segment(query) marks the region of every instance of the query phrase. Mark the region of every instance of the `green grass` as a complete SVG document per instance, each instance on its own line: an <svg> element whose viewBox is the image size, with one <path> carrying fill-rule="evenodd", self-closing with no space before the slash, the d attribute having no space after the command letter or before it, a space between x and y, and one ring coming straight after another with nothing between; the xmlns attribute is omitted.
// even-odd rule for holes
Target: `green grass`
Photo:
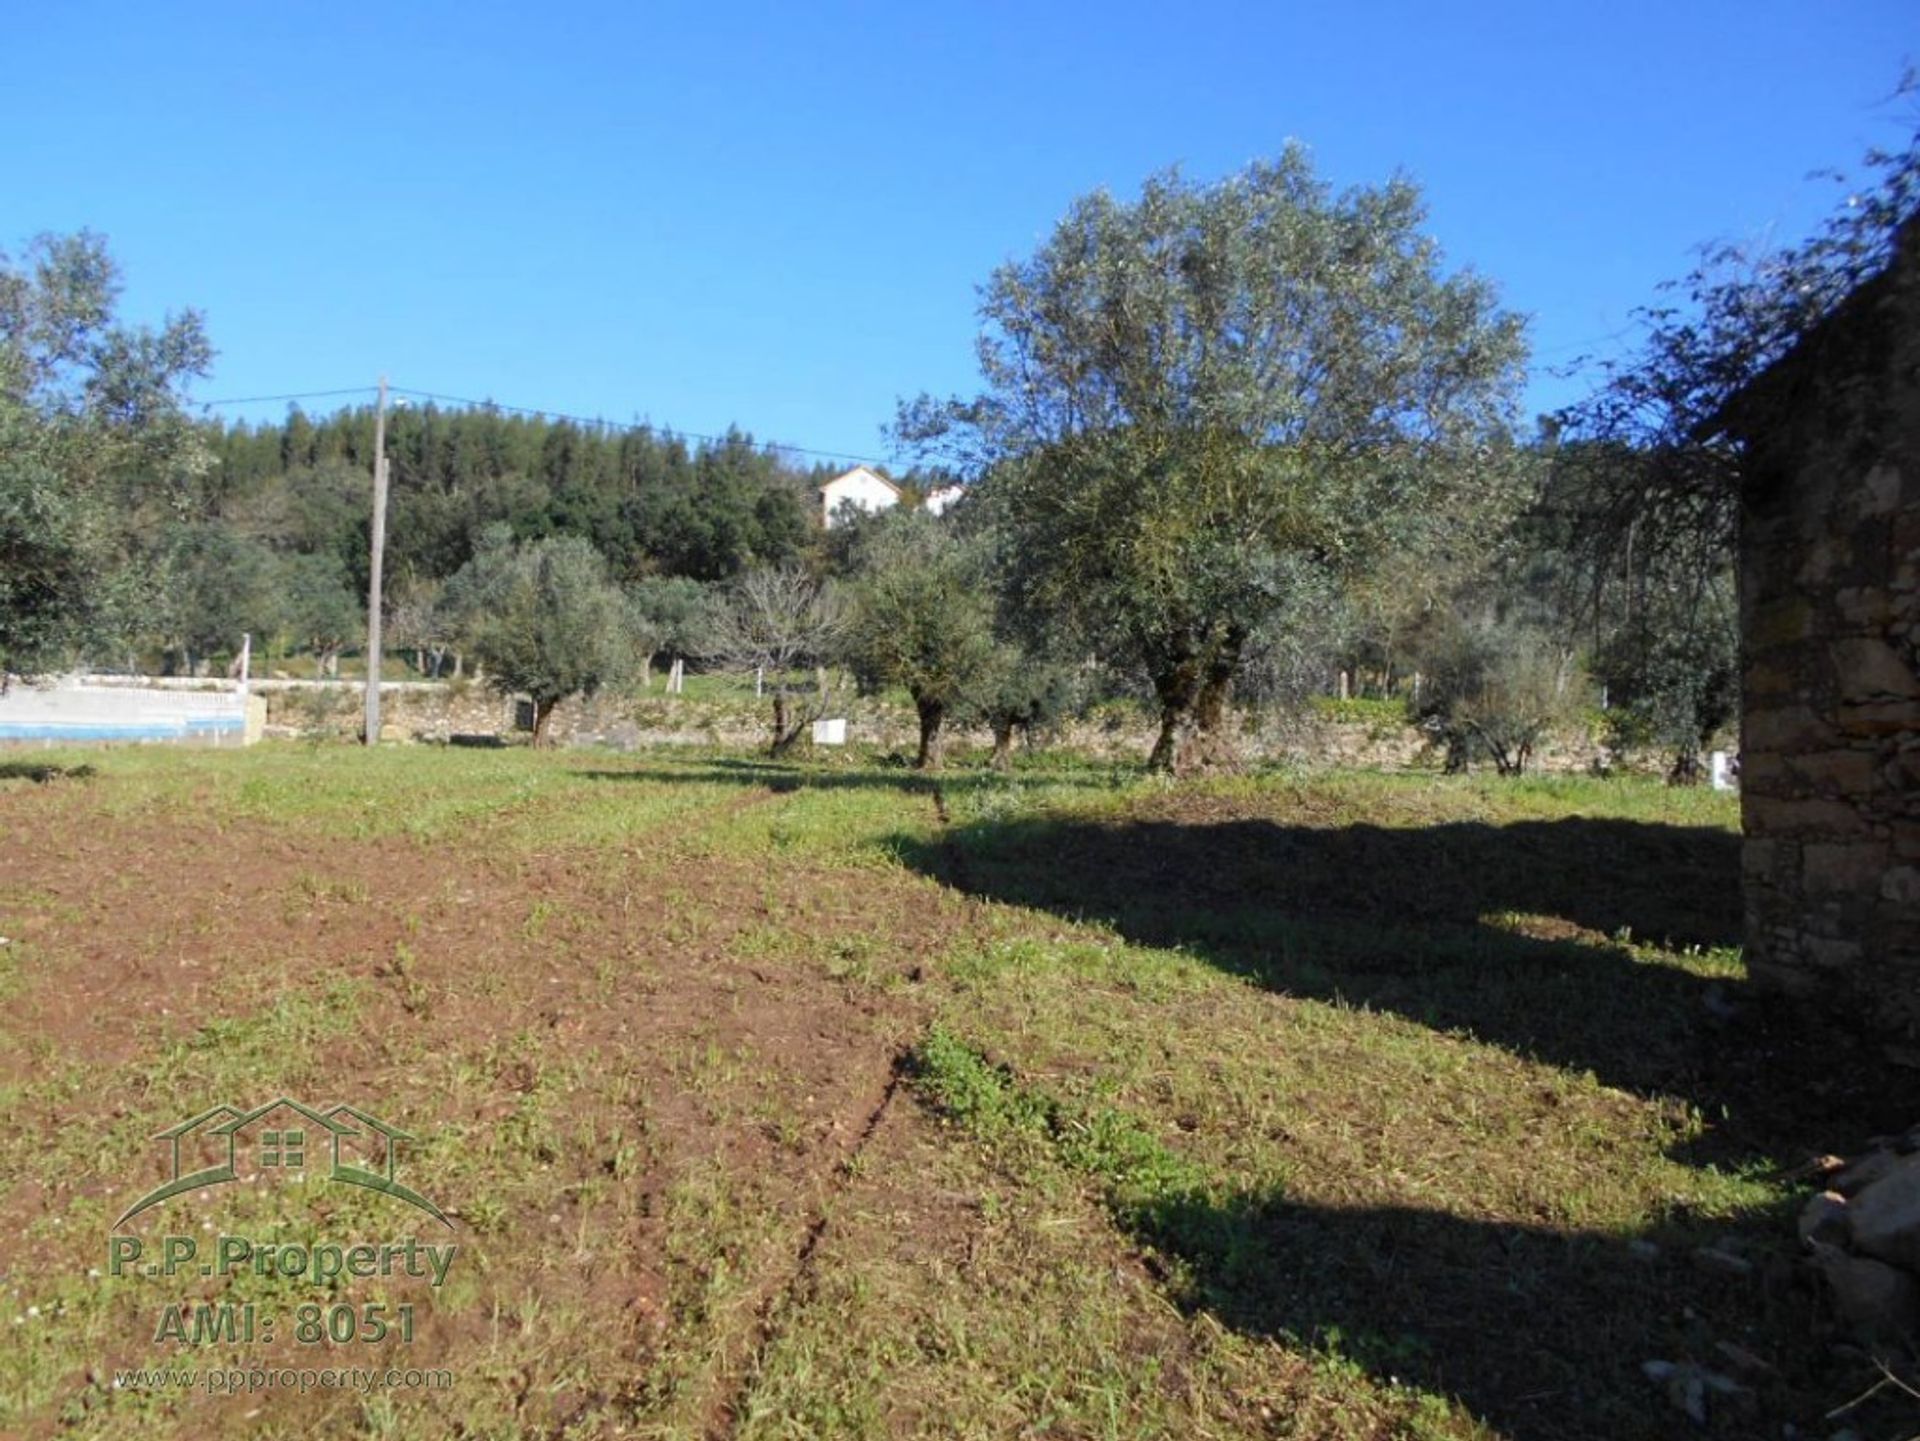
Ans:
<svg viewBox="0 0 1920 1441"><path fill-rule="evenodd" d="M1404 700L1390 698L1317 696L1310 697L1309 706L1313 713L1331 721L1347 724L1361 724L1384 731L1406 726L1408 722L1408 708Z"/></svg>
<svg viewBox="0 0 1920 1441"><path fill-rule="evenodd" d="M1711 1364L1731 1340L1776 1368L1753 1382L1764 1420L1809 1428L1874 1375L1808 1341L1802 1310L1684 1260L1699 1245L1783 1255L1797 1192L1782 1168L1870 1125L1850 1094L1826 1092L1743 980L1732 801L1642 781L1262 772L1185 786L1054 755L929 779L854 752L788 764L694 748L644 754L285 745L235 752L54 752L0 781L0 813L40 843L0 869L0 1055L23 1058L0 1079L0 1222L0 1324L24 1318L0 1362L0 1431L70 1423L79 1435L1448 1437L1645 1439L1674 1435L1678 1415L1637 1369L1653 1357ZM101 1389L102 1367L158 1361L145 1334L154 1293L89 1277L119 1195L155 1164L153 1132L208 1099L266 1091L374 1099L419 1134L409 1173L455 1212L466 1253L419 1354L460 1374L454 1395L254 1401L252 1408ZM318 1216L307 1195L269 1188L183 1204L179 1220L297 1235L391 1222L378 1196ZM302 1288L267 1281L234 1294L286 1305Z"/></svg>

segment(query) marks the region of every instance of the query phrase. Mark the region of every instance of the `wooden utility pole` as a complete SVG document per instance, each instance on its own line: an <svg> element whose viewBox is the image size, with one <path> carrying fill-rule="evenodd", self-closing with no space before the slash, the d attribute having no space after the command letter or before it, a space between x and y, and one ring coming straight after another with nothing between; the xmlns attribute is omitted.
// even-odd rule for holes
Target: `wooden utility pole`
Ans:
<svg viewBox="0 0 1920 1441"><path fill-rule="evenodd" d="M378 745L381 724L380 687L383 636L382 628L383 557L388 489L388 474L385 438L388 384L383 374L379 379L376 419L370 554L364 731L364 743L369 746Z"/></svg>

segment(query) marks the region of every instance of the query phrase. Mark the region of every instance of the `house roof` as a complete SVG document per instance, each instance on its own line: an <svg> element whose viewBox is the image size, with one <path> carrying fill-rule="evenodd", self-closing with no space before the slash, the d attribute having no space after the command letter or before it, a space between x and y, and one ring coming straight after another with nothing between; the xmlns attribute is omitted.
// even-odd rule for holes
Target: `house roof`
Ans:
<svg viewBox="0 0 1920 1441"><path fill-rule="evenodd" d="M865 466L857 466L834 477L816 488L823 493L833 486L858 476L864 476L880 483L897 496L901 493L901 488L890 480Z"/></svg>

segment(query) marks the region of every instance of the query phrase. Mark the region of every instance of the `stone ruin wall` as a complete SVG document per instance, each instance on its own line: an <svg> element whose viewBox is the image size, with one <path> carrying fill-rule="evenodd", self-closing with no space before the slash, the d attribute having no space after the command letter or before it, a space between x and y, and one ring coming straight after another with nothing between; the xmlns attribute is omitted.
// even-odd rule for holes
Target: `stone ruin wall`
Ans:
<svg viewBox="0 0 1920 1441"><path fill-rule="evenodd" d="M1755 979L1878 1037L1893 1058L1920 1066L1920 662L1920 231L1911 231L1893 270L1859 294L1757 388L1745 429L1751 445L1741 551L1744 670L1742 774L1747 957Z"/></svg>

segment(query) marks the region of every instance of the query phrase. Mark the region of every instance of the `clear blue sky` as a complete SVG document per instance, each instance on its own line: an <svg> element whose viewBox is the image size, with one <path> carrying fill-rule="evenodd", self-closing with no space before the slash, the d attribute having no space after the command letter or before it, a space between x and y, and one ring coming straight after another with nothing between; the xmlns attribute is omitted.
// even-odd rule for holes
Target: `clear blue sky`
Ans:
<svg viewBox="0 0 1920 1441"><path fill-rule="evenodd" d="M1619 0L1590 4L855 4L264 4L189 3L18 6L8 20L0 126L11 139L0 199L0 246L83 225L107 234L128 275L128 311L146 319L183 304L203 308L220 358L202 399L369 384L380 371L417 388L711 433L735 421L762 437L849 455L874 455L898 395L971 389L974 288L1001 259L1030 252L1075 195L1102 185L1126 193L1170 162L1210 179L1300 138L1336 184L1377 181L1400 166L1423 184L1446 253L1496 279L1509 305L1532 316L1534 410L1572 398L1582 384L1546 373L1590 345L1612 350L1631 315L1710 238L1795 239L1837 195L1810 171L1854 164L1868 144L1897 141L1908 112L1886 102L1906 59L1920 59L1920 7L1911 0Z"/></svg>

